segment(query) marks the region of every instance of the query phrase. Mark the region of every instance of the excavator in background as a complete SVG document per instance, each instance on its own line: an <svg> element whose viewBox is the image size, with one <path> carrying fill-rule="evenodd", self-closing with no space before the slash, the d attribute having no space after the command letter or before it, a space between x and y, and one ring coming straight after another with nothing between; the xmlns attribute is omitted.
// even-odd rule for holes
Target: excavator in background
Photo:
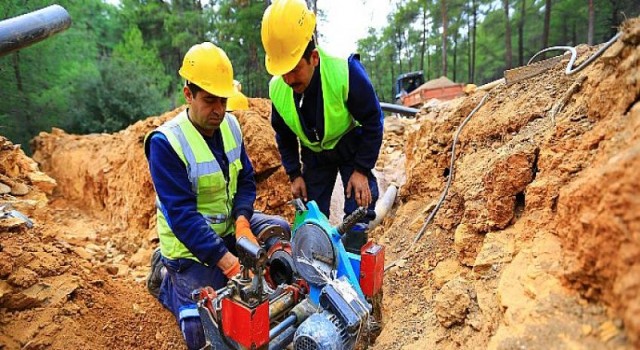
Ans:
<svg viewBox="0 0 640 350"><path fill-rule="evenodd" d="M442 101L453 99L465 95L465 84L459 83L455 83L444 76L425 82L423 71L414 71L399 75L396 79L393 87L394 103L381 103L382 109L387 112L396 113L406 116L413 116L424 103L432 99Z"/></svg>
<svg viewBox="0 0 640 350"><path fill-rule="evenodd" d="M405 73L398 76L395 82L393 91L395 99L396 104L404 105L403 101L404 97L411 93L424 83L424 75L423 71L415 71L413 72Z"/></svg>
<svg viewBox="0 0 640 350"><path fill-rule="evenodd" d="M407 107L419 107L426 102L432 99L443 101L453 99L464 95L464 90L465 84L453 82L444 76L424 82L424 75L422 71L416 71L402 74L398 77L394 86L395 100L396 104L400 104Z"/></svg>

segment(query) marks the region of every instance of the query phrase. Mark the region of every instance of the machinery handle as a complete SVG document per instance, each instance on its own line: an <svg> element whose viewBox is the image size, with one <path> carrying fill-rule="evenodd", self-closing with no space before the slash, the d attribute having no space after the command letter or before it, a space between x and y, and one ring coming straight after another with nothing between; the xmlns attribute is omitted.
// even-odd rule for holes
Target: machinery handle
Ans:
<svg viewBox="0 0 640 350"><path fill-rule="evenodd" d="M237 241L236 246L238 257L240 261L241 265L248 269L254 269L258 267L263 267L265 264L267 259L267 255L266 251L259 246L255 244L245 237L242 237Z"/></svg>
<svg viewBox="0 0 640 350"><path fill-rule="evenodd" d="M337 230L342 236L352 227L361 220L367 215L367 207L360 207L354 211L348 216L337 226Z"/></svg>
<svg viewBox="0 0 640 350"><path fill-rule="evenodd" d="M0 57L14 51L26 47L49 37L70 27L72 21L68 12L61 5L52 5L45 8L1 21L0 22Z"/></svg>

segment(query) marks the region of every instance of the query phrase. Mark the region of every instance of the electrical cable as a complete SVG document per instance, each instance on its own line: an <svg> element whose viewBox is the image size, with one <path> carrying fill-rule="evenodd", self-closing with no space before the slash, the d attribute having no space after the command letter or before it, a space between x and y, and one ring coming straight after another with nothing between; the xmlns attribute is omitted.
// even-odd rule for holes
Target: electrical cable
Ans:
<svg viewBox="0 0 640 350"><path fill-rule="evenodd" d="M487 93L478 104L463 121L459 126L454 136L450 161L450 172L444 189L435 207L431 212L421 227L410 246L403 254L400 258L394 261L383 269L386 271L397 264L401 260L409 253L411 252L417 241L421 238L425 231L427 226L432 220L440 208L446 197L454 176L455 155L456 145L461 131L471 118L487 100L489 93Z"/></svg>
<svg viewBox="0 0 640 350"><path fill-rule="evenodd" d="M617 34L608 41L597 51L578 66L574 68L573 66L577 58L577 52L574 46L555 46L544 49L538 52L528 61L527 65L531 64L532 61L539 55L546 52L559 50L563 50L571 52L571 57L567 65L565 72L566 75L571 75L576 73L580 71L590 64L612 45L617 39L621 36L622 32L618 32Z"/></svg>

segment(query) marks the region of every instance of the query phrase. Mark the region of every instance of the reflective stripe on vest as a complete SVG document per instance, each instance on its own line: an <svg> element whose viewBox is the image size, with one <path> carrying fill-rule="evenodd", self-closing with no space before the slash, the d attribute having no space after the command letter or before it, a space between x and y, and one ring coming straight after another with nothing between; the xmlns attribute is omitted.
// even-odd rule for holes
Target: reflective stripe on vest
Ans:
<svg viewBox="0 0 640 350"><path fill-rule="evenodd" d="M230 216L234 198L237 188L237 179L242 166L241 157L242 135L239 124L234 116L227 113L220 127L225 153L229 162L229 181L226 180L219 164L203 137L188 119L187 112L184 111L158 128L154 132L162 132L169 142L176 153L185 164L192 191L196 195L197 207L198 212L203 216L215 233L221 236L225 236L233 232L234 226ZM160 239L162 254L169 259L186 258L198 260L174 235L165 217L165 211L160 200L156 197L158 235Z"/></svg>
<svg viewBox="0 0 640 350"><path fill-rule="evenodd" d="M320 142L311 142L305 134L296 109L292 88L286 84L281 76L274 76L271 80L269 86L269 95L276 109L290 129L295 133L304 146L316 152L333 149L339 141L341 137L355 127L359 125L347 109L346 103L349 91L349 79L348 60L326 55L322 49L318 48L322 68L320 76L323 97L324 117L324 134Z"/></svg>

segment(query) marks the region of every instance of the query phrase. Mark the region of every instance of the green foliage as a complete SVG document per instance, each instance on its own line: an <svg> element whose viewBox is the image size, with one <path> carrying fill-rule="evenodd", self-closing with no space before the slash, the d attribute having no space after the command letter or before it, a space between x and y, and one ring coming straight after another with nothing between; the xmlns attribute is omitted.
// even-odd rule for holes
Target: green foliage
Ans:
<svg viewBox="0 0 640 350"><path fill-rule="evenodd" d="M268 97L268 82L270 78L264 66L265 55L262 46L259 27L265 8L265 3L260 1L213 1L218 9L211 12L212 32L214 40L228 55L232 63L236 80L242 83L243 91L248 97Z"/></svg>
<svg viewBox="0 0 640 350"><path fill-rule="evenodd" d="M246 0L122 0L118 7L97 0L58 0L71 15L73 24L68 30L22 50L0 57L0 134L26 146L32 137L55 126L76 133L116 131L142 118L161 113L184 103L181 80L177 73L185 53L194 44L210 40L224 49L232 61L236 79L242 82L244 92L251 97L267 97L269 76L265 69L259 27L267 2ZM391 102L395 99L392 87L398 74L423 69L427 79L434 79L443 74L446 62L448 78L469 83L472 70L475 84L482 84L501 77L505 68L505 17L501 2L486 0L394 0L395 8L387 17L388 26L375 30L370 28L369 35L358 42L358 52L381 100ZM510 0L510 19L512 31L513 63L526 60L543 47L544 0ZM574 45L587 42L588 15L587 0L553 0L548 45ZM601 43L613 36L621 22L640 13L636 0L595 0L594 43ZM0 4L0 17L9 18L51 5L50 0L3 0ZM473 35L474 8L477 22L475 41ZM522 55L518 50L520 39L524 45ZM448 32L442 34L445 22Z"/></svg>
<svg viewBox="0 0 640 350"><path fill-rule="evenodd" d="M156 115L169 109L169 101L163 95L170 83L170 78L164 74L164 69L154 48L145 48L141 33L136 26L125 32L124 41L115 46L112 56L104 60L100 66L100 79L93 82L86 91L88 99L86 109L93 118L84 118L75 120L74 129L83 132L93 132L97 131L112 132L122 129L136 121L151 115Z"/></svg>
<svg viewBox="0 0 640 350"><path fill-rule="evenodd" d="M7 121L6 128L0 131L15 143L22 144L25 151L29 140L41 130L49 130L52 126L65 127L73 120L75 112L83 109L83 100L76 90L79 83L88 80L96 79L99 75L97 66L98 48L96 44L98 36L94 28L88 26L86 22L75 19L74 25L66 31L34 45L4 56L0 58L0 88L3 92L3 97L0 101L0 112ZM12 17L48 6L48 1L11 1L3 3L0 13ZM76 12L81 12L83 7L73 2L60 2L74 18ZM96 0L94 5L98 8L105 5ZM85 6L91 6L89 0Z"/></svg>
<svg viewBox="0 0 640 350"><path fill-rule="evenodd" d="M470 68L475 70L473 83L482 84L502 77L505 69L505 16L502 2L485 0L397 0L395 10L387 17L388 25L379 30L369 30L369 36L358 41L358 47L376 90L383 101L392 102L393 98L391 91L396 77L400 74L423 68L426 79L434 79L443 74L443 42L447 42L445 54L448 78L461 82L468 82ZM512 28L511 38L513 62L517 65L520 59L518 49L519 38L518 23L522 23L523 62L543 48L544 0L510 0L509 20ZM588 0L553 0L552 4L549 45L576 45L587 42L588 18ZM623 19L638 16L640 12L637 0L594 0L595 16L594 37L596 43L604 42L614 35ZM477 9L477 23L475 44L472 36L474 4ZM443 21L446 17L447 35L443 37ZM475 51L475 65L471 66L471 53ZM524 18L521 14L523 2L525 7Z"/></svg>

